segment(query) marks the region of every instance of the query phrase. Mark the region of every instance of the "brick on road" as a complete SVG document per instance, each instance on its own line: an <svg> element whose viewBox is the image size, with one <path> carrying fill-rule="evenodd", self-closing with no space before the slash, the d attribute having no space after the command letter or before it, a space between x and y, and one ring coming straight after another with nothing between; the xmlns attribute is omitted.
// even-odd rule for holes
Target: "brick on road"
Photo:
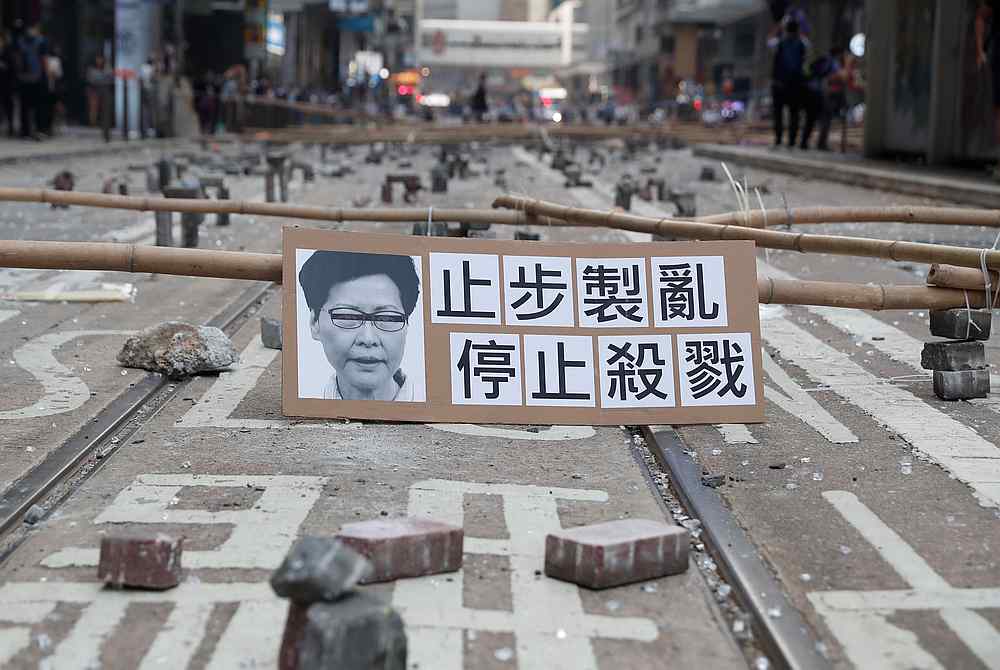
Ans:
<svg viewBox="0 0 1000 670"><path fill-rule="evenodd" d="M163 534L152 536L106 536L101 539L98 570L98 576L107 586L163 590L177 586L180 580L183 537L176 539Z"/></svg>
<svg viewBox="0 0 1000 670"><path fill-rule="evenodd" d="M575 583L589 588L600 589L682 573L688 568L689 532L682 527L652 520L626 519L566 529L547 535L545 550L545 574L550 577Z"/></svg>
<svg viewBox="0 0 1000 670"><path fill-rule="evenodd" d="M933 388L936 395L943 400L961 400L973 398L984 398L989 395L990 387L990 376L988 368L974 370L954 371L935 370L933 374Z"/></svg>
<svg viewBox="0 0 1000 670"><path fill-rule="evenodd" d="M990 338L991 324L991 311L987 309L972 309L958 308L945 310L934 310L930 312L930 329L933 336L941 337L953 340L986 340Z"/></svg>
<svg viewBox="0 0 1000 670"><path fill-rule="evenodd" d="M427 519L407 517L392 519L381 519L345 524L337 537L343 542L369 559L373 566L373 572L360 582L364 584L455 571L462 567L464 534L462 528Z"/></svg>
<svg viewBox="0 0 1000 670"><path fill-rule="evenodd" d="M982 341L958 341L956 342L933 342L925 343L921 355L921 366L928 370L937 370L958 371L980 369L986 367L985 348Z"/></svg>

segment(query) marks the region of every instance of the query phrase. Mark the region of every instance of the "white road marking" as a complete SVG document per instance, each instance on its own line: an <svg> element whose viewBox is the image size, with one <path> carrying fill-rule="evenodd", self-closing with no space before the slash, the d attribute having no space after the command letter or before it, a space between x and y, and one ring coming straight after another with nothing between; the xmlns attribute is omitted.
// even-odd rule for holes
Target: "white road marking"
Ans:
<svg viewBox="0 0 1000 670"><path fill-rule="evenodd" d="M754 437L747 424L717 424L713 427L717 429L726 444L759 444L758 440Z"/></svg>
<svg viewBox="0 0 1000 670"><path fill-rule="evenodd" d="M889 623L887 619L895 610L938 610L945 623L989 670L1000 670L1000 634L984 617L972 610L1000 608L1000 588L972 589L953 588L908 544L852 493L844 491L826 491L822 495L878 552L881 557L913 588L895 591L814 591L807 597L841 642L848 656L859 667L885 669L920 667L941 668L935 658L922 649L916 636Z"/></svg>
<svg viewBox="0 0 1000 670"><path fill-rule="evenodd" d="M474 424L426 424L428 427L446 432L477 437L496 437L514 440L535 441L560 441L586 439L595 436L596 432L592 426L565 426L555 425L540 429L536 432L517 429L511 429L500 426L486 426Z"/></svg>
<svg viewBox="0 0 1000 670"><path fill-rule="evenodd" d="M763 369L771 380L779 387L780 391L769 385L765 385L765 394L767 399L773 402L793 417L800 419L819 433L830 442L836 444L859 443L857 436L819 405L813 396L802 389L773 359L766 351L762 351Z"/></svg>
<svg viewBox="0 0 1000 670"><path fill-rule="evenodd" d="M9 662L31 643L30 632L28 628L21 627L13 628L0 629L0 667L6 667Z"/></svg>
<svg viewBox="0 0 1000 670"><path fill-rule="evenodd" d="M48 333L40 336L24 344L13 352L12 357L16 364L36 378L43 388L44 396L27 407L0 411L0 419L18 419L42 417L72 411L82 406L90 397L89 387L74 373L57 360L54 354L54 350L72 340L80 337L128 334L131 331L103 330L74 330Z"/></svg>
<svg viewBox="0 0 1000 670"><path fill-rule="evenodd" d="M465 553L490 553L509 557L513 611L469 609L463 606L463 573L449 575L450 581L433 576L396 582L393 603L400 611L410 631L415 631L409 661L422 667L432 667L441 670L460 670L463 666L463 630L515 633L517 666L522 670L596 670L598 666L590 640L596 637L652 642L660 635L654 622L645 618L592 615L584 613L578 587L556 580L535 578L535 571L544 559L545 534L561 528L556 500L607 502L605 491L441 480L427 480L410 486L409 515L432 518L461 526L464 521L463 500L466 493L501 496L509 540L465 537ZM556 642L557 631L562 630L566 638Z"/></svg>
<svg viewBox="0 0 1000 670"><path fill-rule="evenodd" d="M8 621L8 609L36 606L38 611L50 612L61 602L84 605L83 612L65 639L58 643L51 655L43 659L41 667L56 670L84 668L86 660L96 669L103 645L119 625L128 606L134 603L173 603L175 607L191 611L225 603L237 603L238 607L212 654L209 668L225 669L247 667L276 667L287 602L275 596L267 582L251 583L216 583L184 581L176 588L164 591L106 590L97 582L51 582L9 582L0 587L0 622ZM189 656L191 649L168 648L168 662L154 667L184 668L186 664L179 661ZM168 641L178 639L174 630L162 629L153 642L150 651L167 649L161 637ZM203 626L197 634L196 648L206 632ZM41 625L45 617L40 616L28 623ZM0 643L0 661L6 647ZM143 667L153 659L147 654ZM0 642L4 632L0 629Z"/></svg>
<svg viewBox="0 0 1000 670"><path fill-rule="evenodd" d="M0 324L7 320L19 314L20 312L16 310L0 310Z"/></svg>
<svg viewBox="0 0 1000 670"><path fill-rule="evenodd" d="M907 443L943 467L971 487L983 506L1000 506L1000 489L996 485L1000 479L990 468L983 468L986 462L1000 457L1000 450L969 427L927 404L906 390L888 383L864 369L846 355L786 319L765 319L762 323L763 338L788 362L801 368L808 376L866 412L879 424L902 437Z"/></svg>
<svg viewBox="0 0 1000 670"><path fill-rule="evenodd" d="M256 385L263 374L281 351L264 347L259 334L254 336L241 353L239 366L235 370L221 372L218 377L197 403L191 407L174 426L180 428L242 428L261 429L285 427L291 424L287 419L264 420L258 419L230 418L244 398ZM295 428L354 429L360 427L358 423L345 424L333 422L295 424Z"/></svg>
<svg viewBox="0 0 1000 670"><path fill-rule="evenodd" d="M328 478L323 477L273 476L172 475L140 475L132 485L121 491L112 503L94 520L94 524L188 524L233 526L227 538L216 550L184 551L185 568L245 568L272 569L281 563L297 536L297 530L320 495ZM265 489L251 509L212 511L177 508L178 496L187 487L216 488L243 488L249 486ZM41 565L52 568L98 565L98 550L87 548L65 548L45 558Z"/></svg>
<svg viewBox="0 0 1000 670"><path fill-rule="evenodd" d="M165 668L187 668L203 636L214 608L214 603L198 602L178 602L174 604L162 631L157 635L148 651L144 656L139 667L140 670L159 670Z"/></svg>

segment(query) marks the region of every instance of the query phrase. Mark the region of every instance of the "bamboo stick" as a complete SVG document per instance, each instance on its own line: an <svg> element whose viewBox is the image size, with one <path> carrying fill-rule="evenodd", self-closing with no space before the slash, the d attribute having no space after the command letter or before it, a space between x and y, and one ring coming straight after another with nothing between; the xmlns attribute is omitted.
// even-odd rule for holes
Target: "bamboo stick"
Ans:
<svg viewBox="0 0 1000 670"><path fill-rule="evenodd" d="M505 211L493 209L433 208L360 209L320 207L232 200L186 199L136 197L84 192L0 187L0 201L32 202L144 211L160 211L190 213L223 213L268 216L339 222L360 221L396 222L403 223L428 221L429 216L436 222L492 223L504 225L546 225L567 226L566 222L535 217L518 211Z"/></svg>
<svg viewBox="0 0 1000 670"><path fill-rule="evenodd" d="M752 210L748 215L741 212L734 212L698 217L699 222L727 225L747 225L757 228L777 226L805 224L896 222L900 223L1000 227L1000 210L986 210L962 208L896 206L898 207L815 207L788 209Z"/></svg>
<svg viewBox="0 0 1000 670"><path fill-rule="evenodd" d="M933 264L929 269L926 281L930 285L960 289L985 290L985 276L980 268L966 268L940 264ZM991 278L991 287L995 289L1000 288L1000 277L997 272L990 272Z"/></svg>
<svg viewBox="0 0 1000 670"><path fill-rule="evenodd" d="M618 212L583 209L522 197L503 195L494 200L494 206L526 212L540 216L547 216L582 225L613 227L657 235L671 235L688 239L713 240L753 240L759 247L798 251L804 253L825 253L924 263L940 263L966 267L979 267L981 250L962 247L901 241L826 235L813 235L666 218L656 219ZM1000 269L1000 251L985 250L986 267Z"/></svg>
<svg viewBox="0 0 1000 670"><path fill-rule="evenodd" d="M277 254L158 247L116 243L19 241L0 241L0 267L95 270L268 281L280 283L282 279L282 256ZM765 276L758 279L759 302L767 304L813 305L874 310L905 309L940 309L966 306L966 295L970 305L976 307L984 305L984 292L922 286L874 285L834 282L777 280Z"/></svg>

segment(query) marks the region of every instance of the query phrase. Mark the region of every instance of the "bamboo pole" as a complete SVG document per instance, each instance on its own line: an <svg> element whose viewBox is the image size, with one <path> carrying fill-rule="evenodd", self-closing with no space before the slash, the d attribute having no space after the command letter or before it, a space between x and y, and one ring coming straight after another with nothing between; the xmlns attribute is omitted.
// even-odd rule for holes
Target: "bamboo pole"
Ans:
<svg viewBox="0 0 1000 670"><path fill-rule="evenodd" d="M19 241L0 241L0 267L43 269L96 270L282 282L282 256L277 254L175 248L116 243ZM854 283L780 280L764 277L758 279L758 294L760 302L766 304L813 305L874 310L907 309L941 309L966 306L966 295L970 306L977 307L985 305L984 292L922 286L871 285Z"/></svg>
<svg viewBox="0 0 1000 670"><path fill-rule="evenodd" d="M602 211L571 207L529 198L505 195L494 200L494 206L591 226L604 226L657 235L670 235L688 239L711 240L753 240L759 247L798 251L804 253L824 253L924 263L937 263L976 268L980 266L980 257L983 252L987 267L1000 270L1000 251L976 249L945 245L841 236L804 234L666 218L656 219L613 211Z"/></svg>
<svg viewBox="0 0 1000 670"><path fill-rule="evenodd" d="M971 290L985 290L985 276L980 268L973 269L940 264L933 264L929 269L926 281L930 285ZM997 272L990 272L991 278L991 287L995 289L1000 288L1000 277Z"/></svg>
<svg viewBox="0 0 1000 670"><path fill-rule="evenodd" d="M0 201L32 202L144 211L158 211L188 213L222 213L267 216L338 222L361 221L410 223L428 221L429 215L434 222L492 223L504 225L544 225L567 226L567 222L535 217L522 212L491 209L436 208L354 209L229 200L154 198L42 189L8 188L0 187Z"/></svg>
<svg viewBox="0 0 1000 670"><path fill-rule="evenodd" d="M988 210L961 208L896 206L898 207L815 207L788 209L752 210L749 214L734 212L698 217L699 222L725 225L740 225L758 228L777 226L805 224L895 222L900 223L1000 227L1000 210Z"/></svg>

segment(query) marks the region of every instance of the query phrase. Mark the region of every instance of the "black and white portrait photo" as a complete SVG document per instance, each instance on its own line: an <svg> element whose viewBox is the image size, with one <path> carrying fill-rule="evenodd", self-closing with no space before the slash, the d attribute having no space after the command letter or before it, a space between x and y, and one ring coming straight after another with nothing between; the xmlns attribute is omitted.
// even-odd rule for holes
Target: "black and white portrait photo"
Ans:
<svg viewBox="0 0 1000 670"><path fill-rule="evenodd" d="M420 256L356 252L296 249L297 291L298 397L333 400L364 400L425 402L426 394Z"/></svg>

